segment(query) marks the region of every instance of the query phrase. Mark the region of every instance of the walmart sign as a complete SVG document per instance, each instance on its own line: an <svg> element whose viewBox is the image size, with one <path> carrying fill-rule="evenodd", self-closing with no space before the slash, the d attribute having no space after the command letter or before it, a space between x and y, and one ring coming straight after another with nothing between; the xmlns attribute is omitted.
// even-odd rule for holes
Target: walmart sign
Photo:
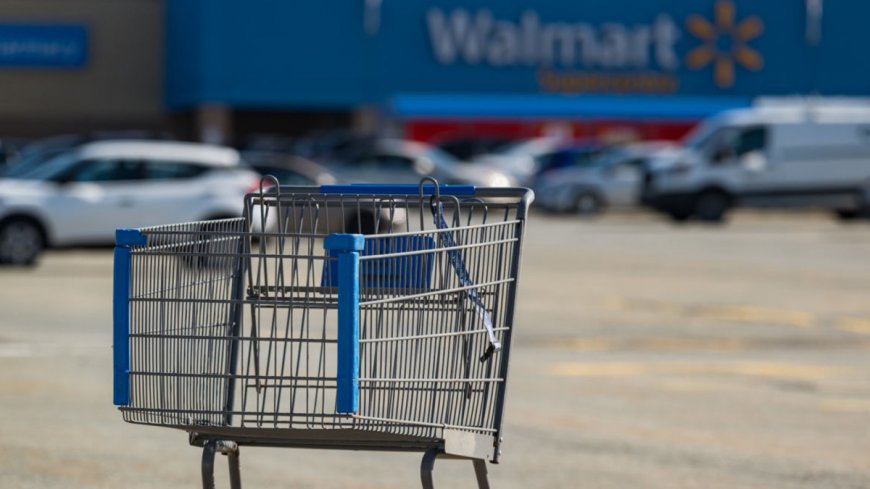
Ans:
<svg viewBox="0 0 870 489"><path fill-rule="evenodd" d="M534 11L526 11L517 19L496 19L489 10L483 9L473 13L461 8L448 13L436 7L427 13L426 19L434 55L440 63L448 65L458 62L474 65L485 64L496 66L552 66L619 69L624 68L646 69L652 65L671 71L680 65L674 46L681 33L674 21L668 14L661 14L648 24L627 25L613 22L596 25L587 23L543 22Z"/></svg>
<svg viewBox="0 0 870 489"><path fill-rule="evenodd" d="M185 107L203 101L221 101L238 107L345 107L386 102L399 94L502 94L534 95L538 93L750 98L756 95L812 94L870 95L870 55L855 47L869 44L866 19L870 17L870 2L824 0L824 9L809 9L807 0L607 0L585 1L545 0L437 0L296 2L213 0L206 2L168 2L167 98L172 107ZM86 45L63 35L49 42L47 59L72 59Z"/></svg>
<svg viewBox="0 0 870 489"><path fill-rule="evenodd" d="M449 11L434 7L427 12L426 21L433 55L443 66L459 63L497 67L524 66L545 69L579 69L585 73L573 76L551 71L539 73L538 78L542 88L560 91L583 91L584 85L591 90L623 87L628 91L677 91L680 85L673 76L650 75L649 70L671 73L681 67L683 56L678 52L677 43L685 33L673 16L666 13L659 13L647 21L638 23L604 22L597 24L585 22L543 22L535 11L526 10L517 18L497 18L488 8L472 11L462 8ZM733 86L735 65L756 72L763 67L763 56L748 46L748 42L762 34L764 23L756 16L751 16L739 22L735 21L736 8L730 0L718 0L712 21L698 14L689 15L684 24L688 30L701 44L684 56L689 69L703 69L706 65L715 63L715 82L721 89ZM624 70L620 75L588 74L594 70ZM625 76L625 69L643 72L637 77Z"/></svg>

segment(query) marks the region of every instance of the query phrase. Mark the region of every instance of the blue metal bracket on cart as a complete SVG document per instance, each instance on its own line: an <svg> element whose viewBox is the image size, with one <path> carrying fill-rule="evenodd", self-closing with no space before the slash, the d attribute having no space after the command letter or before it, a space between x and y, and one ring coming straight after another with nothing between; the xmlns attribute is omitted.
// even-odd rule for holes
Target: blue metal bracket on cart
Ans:
<svg viewBox="0 0 870 489"><path fill-rule="evenodd" d="M115 405L121 406L128 405L130 400L129 365L129 333L130 319L129 306L131 279L131 246L146 245L147 237L137 229L125 229L116 229L116 245L114 250L113 329L113 367L114 387L113 400Z"/></svg>

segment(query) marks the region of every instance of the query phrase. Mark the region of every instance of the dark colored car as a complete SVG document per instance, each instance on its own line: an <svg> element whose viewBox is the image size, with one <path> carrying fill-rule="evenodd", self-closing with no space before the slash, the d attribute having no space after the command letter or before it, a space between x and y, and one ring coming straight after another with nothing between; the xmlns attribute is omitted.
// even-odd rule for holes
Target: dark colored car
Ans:
<svg viewBox="0 0 870 489"><path fill-rule="evenodd" d="M293 148L293 153L318 162L328 161L343 158L347 153L355 151L358 146L365 146L378 138L374 135L348 130L335 130L308 136L297 140Z"/></svg>
<svg viewBox="0 0 870 489"><path fill-rule="evenodd" d="M586 166L605 151L605 147L598 144L589 143L566 146L551 152L540 155L536 159L536 166L537 168L534 179L536 180L543 175L553 171L569 168Z"/></svg>

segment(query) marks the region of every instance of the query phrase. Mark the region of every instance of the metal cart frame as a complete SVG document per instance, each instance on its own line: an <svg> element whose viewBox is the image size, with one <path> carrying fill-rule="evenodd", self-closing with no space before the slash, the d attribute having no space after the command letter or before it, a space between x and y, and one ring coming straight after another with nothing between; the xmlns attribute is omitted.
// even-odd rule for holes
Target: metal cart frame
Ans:
<svg viewBox="0 0 870 489"><path fill-rule="evenodd" d="M139 229L119 229L116 234L114 308L114 401L128 422L170 427L187 431L191 445L203 447L202 486L213 488L215 454L228 455L231 487L240 489L239 446L263 446L424 452L420 477L424 488L433 488L432 472L436 457L472 460L479 488L489 488L485 460L498 463L501 455L503 415L523 234L532 191L518 188L502 189L439 185L432 178L417 185L342 185L315 187L262 187L246 197L243 218L187 223Z"/></svg>

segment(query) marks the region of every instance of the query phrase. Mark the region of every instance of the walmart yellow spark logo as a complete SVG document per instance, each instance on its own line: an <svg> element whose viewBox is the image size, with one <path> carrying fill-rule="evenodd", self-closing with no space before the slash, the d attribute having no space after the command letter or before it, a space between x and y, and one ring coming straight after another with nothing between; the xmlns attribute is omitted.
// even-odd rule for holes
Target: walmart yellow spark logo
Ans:
<svg viewBox="0 0 870 489"><path fill-rule="evenodd" d="M729 0L719 0L715 6L715 14L713 23L698 15L691 15L686 22L687 30L694 36L701 40L702 44L689 52L686 56L686 65L692 69L701 69L713 63L714 67L714 80L719 88L730 88L735 82L735 64L752 71L759 71L765 62L759 53L747 45L749 41L761 35L764 29L762 21L756 16L749 16L735 23L736 12L733 2Z"/></svg>

